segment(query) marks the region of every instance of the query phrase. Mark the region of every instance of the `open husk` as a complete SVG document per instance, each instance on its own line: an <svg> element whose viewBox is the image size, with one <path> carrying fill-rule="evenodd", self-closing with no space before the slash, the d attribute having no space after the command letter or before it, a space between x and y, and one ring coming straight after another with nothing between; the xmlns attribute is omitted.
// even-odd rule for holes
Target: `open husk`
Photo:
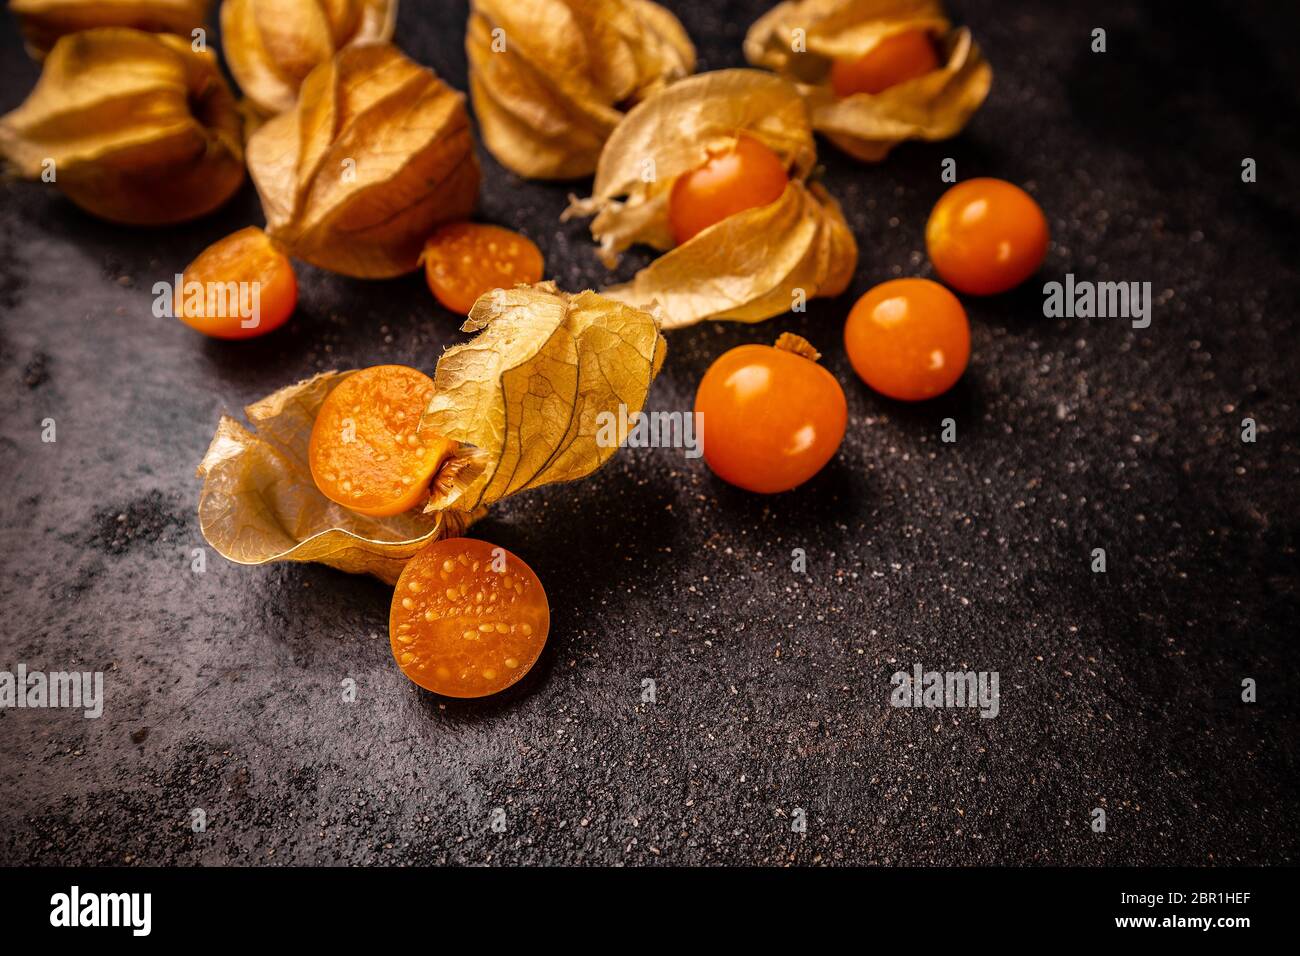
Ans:
<svg viewBox="0 0 1300 956"><path fill-rule="evenodd" d="M416 269L425 239L442 223L467 218L476 206L480 175L463 97L426 68L414 63L389 44L355 44L346 47L306 76L295 107L265 122L248 140L248 164L266 215L268 234L291 255L320 267L357 278L390 278Z"/></svg>
<svg viewBox="0 0 1300 956"><path fill-rule="evenodd" d="M347 44L385 42L392 38L397 9L397 0L223 0L220 10L222 45L230 70L244 95L262 114L273 115L292 107L305 76Z"/></svg>
<svg viewBox="0 0 1300 956"><path fill-rule="evenodd" d="M349 372L329 372L280 390L245 409L251 429L224 415L198 472L204 480L199 506L200 526L208 542L230 561L253 565L279 561L314 561L353 573L370 573L392 584L411 555L436 538L460 534L493 503L520 491L583 477L603 465L618 449L600 440L600 415L639 412L667 348L653 316L587 292L571 296L545 283L488 293L476 303L464 328L479 333L473 340L444 352L434 375L434 396L421 424L463 444L438 468L426 508L378 519L357 514L325 498L314 485L307 458L311 429L324 398Z"/></svg>
<svg viewBox="0 0 1300 956"><path fill-rule="evenodd" d="M503 166L527 178L568 179L589 175L595 168L603 143L622 118L624 110L694 70L695 52L686 32L673 14L649 0L473 0L466 39L470 70L470 89L485 145Z"/></svg>
<svg viewBox="0 0 1300 956"><path fill-rule="evenodd" d="M682 80L633 109L611 136L602 154L590 199L573 201L564 216L595 215L590 227L606 266L616 266L620 252L637 242L667 251L627 283L604 290L604 295L640 308L661 307L664 329L684 327L708 318L756 322L789 311L799 297L836 296L848 286L857 260L857 247L838 204L821 186L807 181L817 159L807 108L794 86L778 76L754 70L740 69L701 74ZM772 204L744 211L707 228L680 246L675 247L668 221L668 200L675 177L700 166L713 150L727 147L741 133L765 143L785 162L791 179L782 196Z"/></svg>
<svg viewBox="0 0 1300 956"><path fill-rule="evenodd" d="M66 35L53 46L34 91L22 105L0 119L0 153L21 176L50 181L75 203L94 215L115 222L139 225L169 224L196 218L223 204L239 187L244 177L241 122L233 97L210 51L195 51L187 39L125 28L102 28Z"/></svg>
<svg viewBox="0 0 1300 956"><path fill-rule="evenodd" d="M773 70L797 83L809 102L814 128L855 158L871 162L882 160L893 147L908 139L936 141L958 134L988 95L993 73L966 29L953 29L938 0L788 0L769 11L749 28L744 47L748 62ZM941 68L875 94L858 93L842 98L835 95L829 77L833 60L860 58L886 37L916 29L928 32L937 46Z"/></svg>
<svg viewBox="0 0 1300 956"><path fill-rule="evenodd" d="M107 27L126 27L148 32L172 33L190 39L193 30L203 27L211 0L10 0L9 7L18 20L30 53L37 58L44 57L61 36L86 30Z"/></svg>

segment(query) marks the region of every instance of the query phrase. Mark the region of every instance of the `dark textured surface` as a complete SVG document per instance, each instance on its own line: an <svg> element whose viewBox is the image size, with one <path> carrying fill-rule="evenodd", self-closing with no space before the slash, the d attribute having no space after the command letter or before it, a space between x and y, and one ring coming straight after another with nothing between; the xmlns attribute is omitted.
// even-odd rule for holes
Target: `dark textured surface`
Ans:
<svg viewBox="0 0 1300 956"><path fill-rule="evenodd" d="M97 223L39 184L0 186L2 667L105 669L108 707L97 722L65 711L0 710L0 861L8 863L838 862L905 863L1247 863L1296 861L1297 440L1298 70L1282 3L1147 4L954 2L996 68L992 97L959 140L900 148L880 167L854 165L823 143L821 159L863 248L851 293L758 326L712 325L673 334L652 407L687 408L703 369L726 348L796 330L818 343L849 396L850 432L837 460L802 491L770 499L736 492L672 450L627 451L589 481L515 499L474 530L526 558L546 584L555 617L539 667L506 696L477 703L440 701L409 684L393 666L386 637L388 588L318 567L237 568L209 551L206 574L192 573L198 462L220 414L321 369L400 361L428 368L460 334L417 277L369 284L302 269L302 306L288 328L247 346L213 343L150 313L151 290L211 241L261 217L251 187L218 214L186 228L136 232ZM1136 332L1122 319L1044 320L1038 282L1010 295L967 302L974 330L974 364L953 394L917 408L884 401L854 380L838 337L852 299L880 279L929 272L921 237L945 155L957 158L959 176L996 175L1029 185L1049 213L1055 240L1044 274L1152 282L1159 297L1150 329ZM487 158L481 215L531 234L566 289L603 283L582 223L557 224L569 186L520 183ZM890 673L913 664L1000 672L1001 716L889 708ZM464 88L463 4L406 0L397 33L405 50ZM741 64L740 38L763 3L676 3L708 69ZM37 75L5 17L1 107L17 106ZM1109 53L1088 52L1092 27L1109 29ZM1260 421L1258 444L1238 440L1244 415ZM1240 182L1241 157L1258 159L1259 183ZM1259 681L1259 703L1239 702L1242 677ZM1107 548L1109 573L1090 573L1091 548ZM958 421L956 445L938 442L940 419ZM1089 831L1091 808L1108 808L1107 833ZM790 571L792 548L807 550L807 575ZM807 809L807 835L790 831L793 808ZM43 418L57 420L58 443L39 441ZM191 808L207 811L207 833L190 832ZM644 677L657 681L658 704L640 702ZM488 829L493 807L506 808L507 832ZM345 677L360 687L355 704L339 699Z"/></svg>

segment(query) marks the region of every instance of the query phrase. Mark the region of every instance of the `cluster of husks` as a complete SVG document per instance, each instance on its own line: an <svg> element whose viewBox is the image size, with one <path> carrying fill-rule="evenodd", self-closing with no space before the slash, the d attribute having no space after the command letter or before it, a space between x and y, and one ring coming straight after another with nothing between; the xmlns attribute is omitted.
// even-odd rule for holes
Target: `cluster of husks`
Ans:
<svg viewBox="0 0 1300 956"><path fill-rule="evenodd" d="M666 252L627 283L604 290L608 296L641 307L661 308L666 329L707 319L762 320L795 308L799 297L834 296L846 289L857 261L857 247L835 200L808 178L816 160L814 130L857 158L877 162L904 139L944 139L958 133L988 94L992 74L966 30L953 30L938 0L787 0L760 18L747 33L744 50L751 63L774 71L724 70L680 80L634 107L609 136L598 163L592 198L574 201L565 215L594 215L591 228L604 262L611 268L626 247L639 242ZM743 135L775 152L790 177L780 198L736 213L684 239L671 222L675 180L701 168L707 157L735 148ZM833 81L836 69L855 69L901 39L923 50L921 64L880 86L846 91Z"/></svg>
<svg viewBox="0 0 1300 956"><path fill-rule="evenodd" d="M224 0L221 11L225 51L254 114L271 116L248 139L246 159L264 206L269 236L289 254L325 268L359 277L387 277L416 269L423 243L440 223L467 218L476 205L480 174L463 96L385 41L392 34L396 0ZM15 5L35 51L53 42L37 87L24 104L0 120L0 154L17 174L51 183L90 213L115 222L156 225L184 221L210 212L231 197L244 179L244 117L203 35L176 36L202 24L208 4L165 0L89 4L75 0L21 0Z"/></svg>
<svg viewBox="0 0 1300 956"><path fill-rule="evenodd" d="M252 429L224 417L202 464L201 525L209 541L234 562L317 561L394 581L409 556L438 535L460 532L489 505L517 491L587 475L616 451L595 437L598 417L641 405L665 355L661 330L713 318L755 322L786 312L802 297L837 295L848 287L858 249L837 202L814 179L816 130L858 158L877 161L903 139L942 139L959 131L987 95L992 74L965 30L953 30L937 0L787 0L752 25L744 45L753 68L694 75L695 50L677 18L650 0L472 0L466 41L470 87L486 145L503 165L525 177L559 179L596 173L591 198L573 202L568 214L589 215L606 264L635 242L664 252L629 281L604 292L569 295L544 282L479 297L464 328L480 335L441 357L425 421L460 448L439 467L425 509L377 519L346 510L320 493L303 463L316 411L347 373L330 373L282 390L246 409ZM440 224L468 218L476 204L480 178L464 97L391 45L397 0L224 0L220 12L225 53L249 107L242 111L205 44L206 0L13 0L30 48L46 61L37 87L22 106L0 119L0 153L19 174L53 183L77 204L106 220L137 224L172 223L204 215L231 197L244 179L244 116L258 120L245 151L273 241L282 251L328 270L369 279L415 270L425 242ZM687 234L674 231L669 210L674 181L750 140L768 152L784 184L778 195ZM877 92L835 93L834 69L907 32L928 37L935 56L921 73Z"/></svg>

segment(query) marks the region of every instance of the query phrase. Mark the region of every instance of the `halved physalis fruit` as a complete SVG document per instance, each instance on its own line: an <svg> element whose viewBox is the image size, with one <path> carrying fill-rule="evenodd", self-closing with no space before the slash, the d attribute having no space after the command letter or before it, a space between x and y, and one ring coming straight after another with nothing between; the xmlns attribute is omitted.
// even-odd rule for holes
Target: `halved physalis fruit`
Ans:
<svg viewBox="0 0 1300 956"><path fill-rule="evenodd" d="M265 232L255 227L248 227L218 241L207 248L184 270L180 288L175 290L174 313L183 323L204 334L220 339L244 339L266 334L284 324L292 314L297 302L297 283L290 260L271 241Z"/></svg>
<svg viewBox="0 0 1300 956"><path fill-rule="evenodd" d="M434 473L455 443L420 427L421 417L433 393L433 381L418 370L400 365L381 365L351 373L322 402L313 427L308 450L309 464L316 486L326 497L358 513L374 516L395 515L413 508L425 498Z"/></svg>
<svg viewBox="0 0 1300 956"><path fill-rule="evenodd" d="M425 244L423 258L428 285L440 303L453 312L467 315L474 303L481 295L498 288L511 288L519 284L532 284L541 280L544 270L543 256L537 246L525 236L495 225L457 221L441 228Z"/></svg>
<svg viewBox="0 0 1300 956"><path fill-rule="evenodd" d="M409 559L397 583L390 612L390 644L394 657L404 674L420 687L448 697L471 698L492 695L514 684L531 669L543 649L549 630L549 606L542 584L528 565L510 552L479 539L448 538L431 543Z"/></svg>
<svg viewBox="0 0 1300 956"><path fill-rule="evenodd" d="M831 85L837 97L844 97L859 93L878 94L900 83L917 78L938 69L940 65L933 40L925 30L909 30L884 38L858 59L833 61L831 72Z"/></svg>
<svg viewBox="0 0 1300 956"><path fill-rule="evenodd" d="M710 153L709 159L696 169L678 176L673 185L669 200L669 220L675 242L681 245L705 229L744 210L768 205L781 197L789 181L785 165L775 152L757 139L741 134L729 149Z"/></svg>

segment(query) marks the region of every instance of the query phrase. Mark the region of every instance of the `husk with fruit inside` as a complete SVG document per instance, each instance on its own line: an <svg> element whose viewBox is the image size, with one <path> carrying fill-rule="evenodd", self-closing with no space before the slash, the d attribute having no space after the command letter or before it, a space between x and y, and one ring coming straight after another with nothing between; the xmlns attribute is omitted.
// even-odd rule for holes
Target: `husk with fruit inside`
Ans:
<svg viewBox="0 0 1300 956"><path fill-rule="evenodd" d="M36 58L43 58L61 36L91 29L109 27L126 27L148 32L172 33L190 39L193 31L204 26L211 0L10 0L9 9L18 19L29 53Z"/></svg>
<svg viewBox="0 0 1300 956"><path fill-rule="evenodd" d="M223 49L232 74L243 94L258 112L269 117L292 107L304 78L317 66L329 60L338 50L350 44L389 42L393 36L398 0L222 0L220 11Z"/></svg>
<svg viewBox="0 0 1300 956"><path fill-rule="evenodd" d="M595 215L590 227L605 265L614 267L621 252L637 242L668 251L624 284L603 290L607 296L640 308L662 307L664 329L684 327L709 318L756 322L788 311L797 297L834 296L846 289L857 262L857 247L838 204L820 185L807 181L817 159L807 107L792 83L767 72L735 69L697 75L680 81L633 109L612 135L603 151L590 198L572 202L564 217ZM706 229L679 246L673 246L668 204L674 179L706 162L711 152L728 148L741 133L764 143L785 162L791 180L780 198L771 204L741 212Z"/></svg>
<svg viewBox="0 0 1300 956"><path fill-rule="evenodd" d="M125 28L100 28L70 34L57 41L46 60L37 86L22 105L0 119L0 153L18 174L35 180L53 175L52 184L85 210L101 218L125 224L156 225L186 221L208 213L230 199L244 178L241 122L234 99L210 51L195 51L186 38Z"/></svg>
<svg viewBox="0 0 1300 956"><path fill-rule="evenodd" d="M473 0L466 36L470 89L485 144L501 164L525 178L568 179L588 175L594 170L603 144L622 118L625 109L694 70L695 51L685 31L674 15L650 0Z"/></svg>
<svg viewBox="0 0 1300 956"><path fill-rule="evenodd" d="M439 224L467 218L476 206L480 175L464 99L430 70L411 61L390 44L348 45L306 77L294 107L262 124L248 141L248 164L266 216L268 234L291 255L331 271L359 278L386 278L415 270L424 242Z"/></svg>
<svg viewBox="0 0 1300 956"><path fill-rule="evenodd" d="M746 58L754 65L771 69L797 83L808 101L814 128L855 158L872 162L882 160L895 145L910 139L933 141L950 138L961 131L988 95L993 73L966 29L953 29L938 0L788 0L769 11L751 26L744 43ZM925 30L937 44L941 68L875 94L857 93L840 99L829 84L832 61L862 58L884 38L915 30Z"/></svg>
<svg viewBox="0 0 1300 956"><path fill-rule="evenodd" d="M654 317L589 292L569 296L549 282L488 293L477 301L464 327L478 336L444 353L434 374L435 392L421 425L463 444L438 468L426 507L388 518L364 517L328 500L315 486L306 457L311 431L322 402L349 372L328 372L278 391L245 409L250 428L225 415L197 472L204 480L199 505L200 526L205 537L220 554L237 563L254 565L280 561L316 561L353 573L370 573L392 584L411 555L433 539L460 534L492 504L520 491L584 477L603 465L619 447L601 440L601 414L639 411L667 349Z"/></svg>

